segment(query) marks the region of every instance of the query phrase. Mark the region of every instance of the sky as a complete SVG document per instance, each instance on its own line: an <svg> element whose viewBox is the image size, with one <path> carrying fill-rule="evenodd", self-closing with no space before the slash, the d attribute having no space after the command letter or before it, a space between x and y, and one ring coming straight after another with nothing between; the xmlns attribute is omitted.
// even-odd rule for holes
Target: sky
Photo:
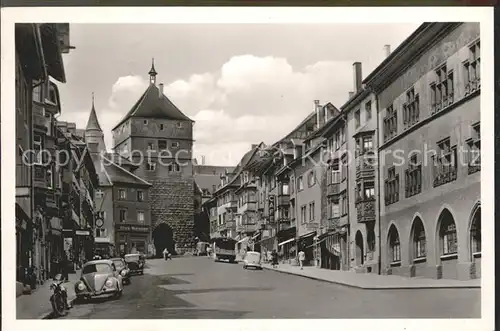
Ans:
<svg viewBox="0 0 500 331"><path fill-rule="evenodd" d="M253 144L263 143L272 144L287 134L312 111L314 100L320 100L321 105L330 102L339 109L347 100L349 91L353 90L353 62L362 62L363 79L385 58L384 45L390 45L393 50L417 28L419 24L405 24L70 24L70 44L76 48L63 56L67 82L59 85L63 112L58 120L76 122L78 128L85 128L91 107L93 91L95 95L95 105L108 150L113 146L111 130L130 109L147 87L152 57L158 74L156 83L165 83L164 92L176 106L194 121L194 156L200 161L203 154L206 164L234 166Z"/></svg>

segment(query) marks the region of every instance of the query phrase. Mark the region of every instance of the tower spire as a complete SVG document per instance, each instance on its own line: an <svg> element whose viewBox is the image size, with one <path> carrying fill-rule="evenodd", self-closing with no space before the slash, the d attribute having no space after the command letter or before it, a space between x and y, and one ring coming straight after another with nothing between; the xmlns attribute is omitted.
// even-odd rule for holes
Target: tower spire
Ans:
<svg viewBox="0 0 500 331"><path fill-rule="evenodd" d="M92 108L95 112L94 99L94 92L92 92L92 107L91 110Z"/></svg>
<svg viewBox="0 0 500 331"><path fill-rule="evenodd" d="M86 129L86 131L93 130L95 130L102 131L102 130L98 121L95 108L94 92L92 92L92 105L91 110L87 124Z"/></svg>
<svg viewBox="0 0 500 331"><path fill-rule="evenodd" d="M152 58L152 64L151 68L149 72L150 78L150 83L154 85L156 85L156 77L157 73L154 66L154 58Z"/></svg>

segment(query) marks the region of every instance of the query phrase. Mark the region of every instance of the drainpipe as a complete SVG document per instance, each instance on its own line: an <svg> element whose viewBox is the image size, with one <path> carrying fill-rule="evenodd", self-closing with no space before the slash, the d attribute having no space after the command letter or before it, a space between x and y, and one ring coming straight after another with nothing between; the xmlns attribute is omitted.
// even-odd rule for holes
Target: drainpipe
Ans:
<svg viewBox="0 0 500 331"><path fill-rule="evenodd" d="M351 232L350 215L349 208L350 210L349 191L349 173L350 167L348 161L346 168L347 172L346 179L346 186L347 188L346 193L346 197L348 202L347 204L348 208L347 213L347 219L348 223L347 230L347 265L348 271L350 268L350 262L351 264L350 257L351 238L350 236ZM348 128L348 123L347 114L348 113L344 114L344 133L346 136L345 142L346 144L346 149L347 153L349 153L349 149Z"/></svg>
<svg viewBox="0 0 500 331"><path fill-rule="evenodd" d="M376 126L377 128L376 132L377 138L376 136L377 142L377 180L377 208L378 208L376 216L378 219L378 272L379 276L381 273L381 265L382 267L381 258L381 232L380 209L381 205L380 196L380 162L379 139L380 134L379 133L379 118L378 114L379 110L379 102L378 95L371 90L375 95L375 107L377 114L377 119Z"/></svg>

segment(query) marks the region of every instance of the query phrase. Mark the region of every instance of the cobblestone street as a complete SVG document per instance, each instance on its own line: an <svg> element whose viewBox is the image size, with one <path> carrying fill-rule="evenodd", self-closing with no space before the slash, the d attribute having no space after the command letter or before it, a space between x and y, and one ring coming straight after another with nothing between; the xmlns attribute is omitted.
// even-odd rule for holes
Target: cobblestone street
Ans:
<svg viewBox="0 0 500 331"><path fill-rule="evenodd" d="M216 263L206 257L175 258L173 261L149 260L145 275L133 277L132 284L125 288L124 294L121 299L79 304L74 307L65 319L147 319L170 318L174 319L205 318L217 319L226 318L475 318L480 317L480 289L423 289L401 290L370 290L356 289L266 270L243 270L241 264Z"/></svg>

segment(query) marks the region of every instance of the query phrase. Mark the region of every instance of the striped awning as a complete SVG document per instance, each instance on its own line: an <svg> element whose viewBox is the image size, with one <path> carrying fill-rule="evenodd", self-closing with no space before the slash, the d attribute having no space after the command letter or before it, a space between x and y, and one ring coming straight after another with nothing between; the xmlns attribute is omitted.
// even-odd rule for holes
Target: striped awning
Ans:
<svg viewBox="0 0 500 331"><path fill-rule="evenodd" d="M281 246L287 243L291 242L295 240L295 238L291 238L291 239L286 240L278 244L278 246Z"/></svg>

